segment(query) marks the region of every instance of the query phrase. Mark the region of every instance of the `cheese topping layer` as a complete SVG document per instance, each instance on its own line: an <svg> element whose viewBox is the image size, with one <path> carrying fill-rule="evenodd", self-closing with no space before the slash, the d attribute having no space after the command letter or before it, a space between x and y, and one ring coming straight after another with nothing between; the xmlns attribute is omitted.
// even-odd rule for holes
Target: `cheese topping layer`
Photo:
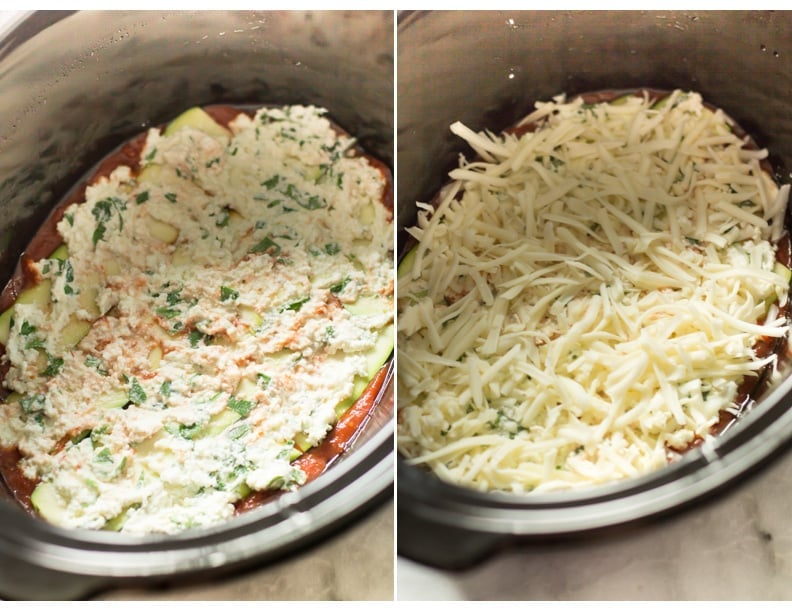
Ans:
<svg viewBox="0 0 792 612"><path fill-rule="evenodd" d="M319 443L382 363L383 344L393 343L393 304L392 213L382 204L387 178L363 156L353 154L354 139L336 133L321 108L295 106L259 110L253 118L241 113L226 129L209 122L148 132L137 177L124 165L87 188L85 202L69 206L57 227L66 247L35 264L46 297L14 306L5 353L10 366L4 385L14 391L0 407L0 445L19 448L25 476L42 481L31 499L47 518L65 527L118 529L133 533L167 533L219 523L234 514L234 503L253 490L291 488L304 482L305 474L290 463L298 454Z"/></svg>
<svg viewBox="0 0 792 612"><path fill-rule="evenodd" d="M398 447L410 463L426 465L444 480L481 490L544 491L586 486L644 474L667 464L697 440L708 438L722 411L735 412L739 384L775 363L776 355L760 357L754 349L760 339L785 337L789 328L777 305L786 303L790 270L776 262L776 241L781 237L790 185L779 187L759 165L768 152L752 150L732 131L730 118L706 107L698 93L676 91L658 103L645 96L625 96L610 103L589 104L561 96L536 108L520 125L531 126L529 133L477 133L456 122L450 129L470 144L479 158L461 161L434 207L420 202L418 224L407 231L418 241L398 270Z"/></svg>

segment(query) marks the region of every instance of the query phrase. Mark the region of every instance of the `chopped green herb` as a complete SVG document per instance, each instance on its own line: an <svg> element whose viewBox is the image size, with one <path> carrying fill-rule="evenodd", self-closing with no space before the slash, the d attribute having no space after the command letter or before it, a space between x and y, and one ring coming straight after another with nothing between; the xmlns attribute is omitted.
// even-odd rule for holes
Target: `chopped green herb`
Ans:
<svg viewBox="0 0 792 612"><path fill-rule="evenodd" d="M91 429L84 429L78 433L71 438L71 444L75 445L79 444L83 440L87 438L91 435L92 431Z"/></svg>
<svg viewBox="0 0 792 612"><path fill-rule="evenodd" d="M202 430L203 427L201 423L194 423L189 425L181 424L178 425L172 424L165 425L164 429L169 433L173 435L177 435L185 439L190 440L198 433Z"/></svg>
<svg viewBox="0 0 792 612"><path fill-rule="evenodd" d="M179 310L174 308L162 307L158 307L155 311L156 314L166 319L170 319L180 314Z"/></svg>
<svg viewBox="0 0 792 612"><path fill-rule="evenodd" d="M100 437L109 431L109 426L106 424L98 428L95 428L91 431L90 436L92 444L95 447L100 443Z"/></svg>
<svg viewBox="0 0 792 612"><path fill-rule="evenodd" d="M238 291L226 286L221 286L220 293L221 301L236 300L240 296Z"/></svg>
<svg viewBox="0 0 792 612"><path fill-rule="evenodd" d="M66 213L64 216L71 227L74 225L74 217L73 213Z"/></svg>
<svg viewBox="0 0 792 612"><path fill-rule="evenodd" d="M347 286L351 279L348 277L339 282L329 287L330 292L336 294L342 292L345 287Z"/></svg>
<svg viewBox="0 0 792 612"><path fill-rule="evenodd" d="M257 379L260 385L265 388L269 385L271 381L271 377L266 374L260 373L257 374Z"/></svg>
<svg viewBox="0 0 792 612"><path fill-rule="evenodd" d="M329 243L325 245L324 250L326 254L330 255L334 255L340 252L340 246L336 243Z"/></svg>
<svg viewBox="0 0 792 612"><path fill-rule="evenodd" d="M105 364L103 360L92 355L88 355L85 360L84 364L89 367L94 367L101 376L107 376L109 373L105 366Z"/></svg>
<svg viewBox="0 0 792 612"><path fill-rule="evenodd" d="M147 395L144 390L141 386L136 378L132 378L130 387L129 392L129 399L134 405L139 405L146 401Z"/></svg>
<svg viewBox="0 0 792 612"><path fill-rule="evenodd" d="M280 179L279 175L274 175L274 176L267 180L262 182L261 185L262 186L266 187L268 189L274 189L277 185Z"/></svg>
<svg viewBox="0 0 792 612"><path fill-rule="evenodd" d="M157 149L155 146L145 157L145 161L152 161L156 155Z"/></svg>
<svg viewBox="0 0 792 612"><path fill-rule="evenodd" d="M20 399L19 402L22 409L25 414L31 414L40 410L43 409L45 400L46 399L44 395L39 394L31 396L25 396ZM37 405L37 409L33 407Z"/></svg>
<svg viewBox="0 0 792 612"><path fill-rule="evenodd" d="M148 201L149 197L149 191L145 191L138 194L137 195L135 200L138 205L142 204L147 201Z"/></svg>
<svg viewBox="0 0 792 612"><path fill-rule="evenodd" d="M105 446L101 451L96 454L96 461L102 463L111 463L112 459L110 449Z"/></svg>
<svg viewBox="0 0 792 612"><path fill-rule="evenodd" d="M177 304L183 301L181 294L182 288L166 293L166 300L167 304L172 306Z"/></svg>
<svg viewBox="0 0 792 612"><path fill-rule="evenodd" d="M242 423L229 430L227 435L232 439L236 440L242 437L252 430L251 429L250 425L246 423Z"/></svg>
<svg viewBox="0 0 792 612"><path fill-rule="evenodd" d="M161 385L159 391L160 395L165 398L170 397L171 393L171 388L172 382L166 379Z"/></svg>
<svg viewBox="0 0 792 612"><path fill-rule="evenodd" d="M215 225L219 227L225 227L228 225L230 218L230 211L228 207L222 208L215 221Z"/></svg>
<svg viewBox="0 0 792 612"><path fill-rule="evenodd" d="M248 416L253 406L254 405L252 401L239 398L233 396L229 398L227 405L230 409L239 414L243 418Z"/></svg>
<svg viewBox="0 0 792 612"><path fill-rule="evenodd" d="M281 248L271 237L267 236L262 240L250 249L249 253L256 253L265 252L273 256L277 255L281 252Z"/></svg>
<svg viewBox="0 0 792 612"><path fill-rule="evenodd" d="M45 344L45 340L42 339L36 336L32 336L34 337L29 338L25 345L25 349L35 349L44 348Z"/></svg>
<svg viewBox="0 0 792 612"><path fill-rule="evenodd" d="M310 299L310 297L305 297L290 303L281 310L299 311L305 303L307 303Z"/></svg>
<svg viewBox="0 0 792 612"><path fill-rule="evenodd" d="M104 238L106 230L105 223L99 222L93 233L92 238L92 242L94 247L96 247L97 243Z"/></svg>
<svg viewBox="0 0 792 612"><path fill-rule="evenodd" d="M164 194L164 196L168 201L172 203L176 203L177 201L177 197L176 193L168 192Z"/></svg>
<svg viewBox="0 0 792 612"><path fill-rule="evenodd" d="M197 348L198 344L203 340L206 345L210 343L211 336L207 335L199 330L195 329L190 331L189 336L189 341L192 348Z"/></svg>
<svg viewBox="0 0 792 612"><path fill-rule="evenodd" d="M25 320L23 320L20 330L20 335L26 336L36 331L36 327L30 324Z"/></svg>
<svg viewBox="0 0 792 612"><path fill-rule="evenodd" d="M42 373L42 375L49 377L53 377L59 374L64 364L64 359L60 357L55 357L48 354L48 365Z"/></svg>

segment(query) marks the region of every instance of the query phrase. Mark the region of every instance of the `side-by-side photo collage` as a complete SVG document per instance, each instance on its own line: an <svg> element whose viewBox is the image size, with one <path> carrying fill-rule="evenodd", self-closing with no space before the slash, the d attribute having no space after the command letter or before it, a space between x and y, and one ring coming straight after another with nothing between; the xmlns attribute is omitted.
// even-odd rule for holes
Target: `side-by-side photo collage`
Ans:
<svg viewBox="0 0 792 612"><path fill-rule="evenodd" d="M537 10L148 10L1 10L0 28L0 601L9 606L39 601L96 606L170 602L354 602L398 608L411 602L522 602L526 604L792 601L792 378L790 289L792 285L792 11L662 9Z"/></svg>

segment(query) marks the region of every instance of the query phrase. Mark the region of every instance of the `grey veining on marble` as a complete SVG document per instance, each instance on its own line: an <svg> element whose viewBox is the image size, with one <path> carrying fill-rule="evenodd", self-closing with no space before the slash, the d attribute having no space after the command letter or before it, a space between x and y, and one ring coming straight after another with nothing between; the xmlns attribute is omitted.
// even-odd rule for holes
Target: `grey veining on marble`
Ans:
<svg viewBox="0 0 792 612"><path fill-rule="evenodd" d="M346 529L300 554L237 577L214 582L207 582L201 586L182 586L164 590L156 589L120 589L98 595L97 600L130 600L207 601L211 600L244 601L258 600L289 601L339 600L346 601L391 601L394 597L394 505L392 499Z"/></svg>
<svg viewBox="0 0 792 612"><path fill-rule="evenodd" d="M533 600L555 601L678 600L767 601L792 600L792 453L788 453L744 482L683 512L615 533L582 539L573 543L533 545L505 551L470 569L457 573L428 568L402 558L397 559L397 599L402 600Z"/></svg>

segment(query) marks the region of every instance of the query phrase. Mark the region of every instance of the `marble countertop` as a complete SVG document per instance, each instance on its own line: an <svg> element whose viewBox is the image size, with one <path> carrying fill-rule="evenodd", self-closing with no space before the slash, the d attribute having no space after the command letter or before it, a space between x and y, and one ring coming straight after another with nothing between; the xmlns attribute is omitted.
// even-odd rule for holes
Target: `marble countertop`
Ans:
<svg viewBox="0 0 792 612"><path fill-rule="evenodd" d="M788 451L743 482L696 506L666 518L627 528L623 532L564 544L527 546L503 552L470 569L459 572L442 571L426 567L400 557L397 561L397 591L399 600L541 600L545 601L658 600L780 601L792 598L792 453Z"/></svg>
<svg viewBox="0 0 792 612"><path fill-rule="evenodd" d="M331 600L354 601L392 601L394 597L394 503L391 499L329 538L301 553L233 578L210 582L200 585L178 586L170 588L134 588L116 589L99 594L95 600L173 601L308 601Z"/></svg>

